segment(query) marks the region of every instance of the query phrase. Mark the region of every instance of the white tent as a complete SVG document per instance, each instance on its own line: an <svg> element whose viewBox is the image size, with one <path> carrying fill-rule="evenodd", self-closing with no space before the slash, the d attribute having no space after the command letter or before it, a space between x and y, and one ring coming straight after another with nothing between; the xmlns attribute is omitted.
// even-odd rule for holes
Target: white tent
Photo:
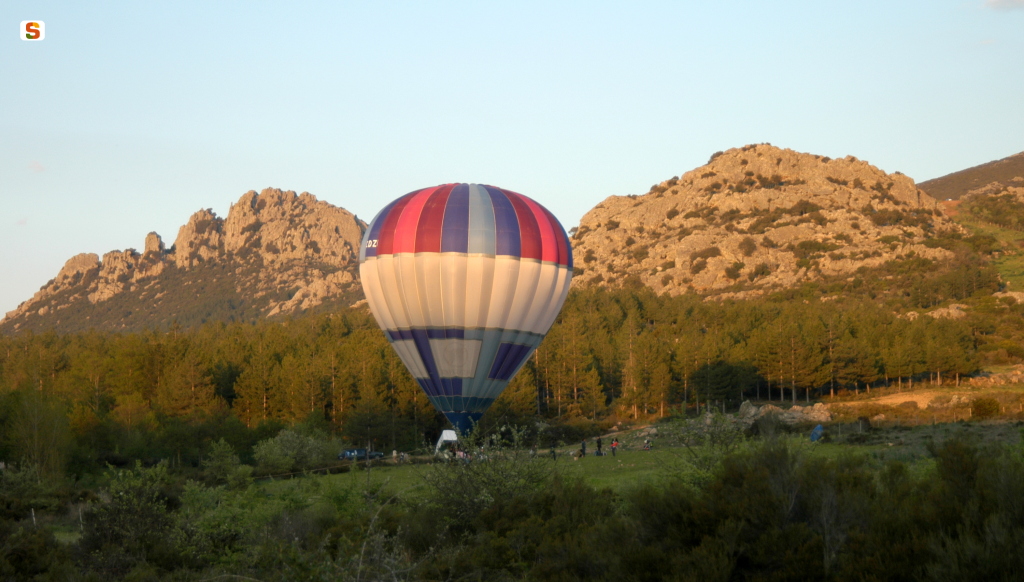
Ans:
<svg viewBox="0 0 1024 582"><path fill-rule="evenodd" d="M437 442L435 449L435 455L439 452L444 445L448 443L453 443L458 441L457 433L453 430L443 430L441 435Z"/></svg>

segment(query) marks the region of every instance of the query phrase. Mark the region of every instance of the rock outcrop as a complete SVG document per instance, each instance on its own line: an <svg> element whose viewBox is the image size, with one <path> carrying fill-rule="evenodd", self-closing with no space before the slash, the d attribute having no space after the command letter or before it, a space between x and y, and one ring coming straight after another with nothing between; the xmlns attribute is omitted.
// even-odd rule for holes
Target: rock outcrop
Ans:
<svg viewBox="0 0 1024 582"><path fill-rule="evenodd" d="M924 244L938 231L962 232L961 228L946 217L935 200L916 187L912 179L899 173L888 174L852 156L836 160L766 145L751 145L717 154L706 165L654 186L645 196L611 196L585 215L573 236L575 264L584 271L573 278L573 285L601 284L614 286L634 277L658 292L676 294L688 292L723 293L741 297L828 276L848 275L862 267L875 267L893 259L919 257L942 260L952 256L952 252Z"/></svg>
<svg viewBox="0 0 1024 582"><path fill-rule="evenodd" d="M820 402L807 406L794 405L787 409L783 409L770 404L758 406L752 404L748 401L743 401L737 416L740 421L748 425L753 424L757 419L767 415L775 415L781 423L788 425L795 425L830 422L833 416L826 405Z"/></svg>
<svg viewBox="0 0 1024 582"><path fill-rule="evenodd" d="M168 317L180 315L179 298L197 296L207 300L209 294L186 288L199 285L191 275L210 268L203 287L216 289L224 303L257 305L256 312L265 316L297 313L320 305L329 299L359 291L357 271L358 247L366 225L349 212L322 201L307 193L266 189L261 192L249 191L234 204L224 220L208 209L198 211L180 228L172 249L167 249L157 233L148 233L142 254L132 249L108 252L101 259L95 254L81 254L71 258L54 278L0 322L0 331L51 326L66 329L81 328L81 322L67 322L76 306L104 304L118 298L128 305L127 311L158 310L161 304L174 305Z"/></svg>

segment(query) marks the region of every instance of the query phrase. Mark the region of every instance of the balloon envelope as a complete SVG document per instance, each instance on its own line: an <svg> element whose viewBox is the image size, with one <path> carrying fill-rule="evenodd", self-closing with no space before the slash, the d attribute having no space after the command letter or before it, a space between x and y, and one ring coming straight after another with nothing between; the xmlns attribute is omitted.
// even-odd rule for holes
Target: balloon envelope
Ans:
<svg viewBox="0 0 1024 582"><path fill-rule="evenodd" d="M570 241L560 223L548 210L525 196L490 186L471 184L449 184L411 192L390 203L373 220L365 232L360 253L360 274L369 307L402 361L438 410L461 432L479 419L538 346L556 318L568 292L573 269Z"/></svg>

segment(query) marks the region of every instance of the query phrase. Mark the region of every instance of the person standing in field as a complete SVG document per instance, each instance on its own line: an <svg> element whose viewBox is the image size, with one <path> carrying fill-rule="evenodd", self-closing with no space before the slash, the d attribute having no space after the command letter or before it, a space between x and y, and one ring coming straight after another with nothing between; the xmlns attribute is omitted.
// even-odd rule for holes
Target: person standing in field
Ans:
<svg viewBox="0 0 1024 582"><path fill-rule="evenodd" d="M616 456L616 452L619 444L617 438L613 438L613 440L611 443L611 451L614 458Z"/></svg>
<svg viewBox="0 0 1024 582"><path fill-rule="evenodd" d="M581 444L581 450L580 448L581 456L586 456L586 440L584 439Z"/></svg>
<svg viewBox="0 0 1024 582"><path fill-rule="evenodd" d="M602 456L602 438L600 437L599 436L596 440L597 456Z"/></svg>

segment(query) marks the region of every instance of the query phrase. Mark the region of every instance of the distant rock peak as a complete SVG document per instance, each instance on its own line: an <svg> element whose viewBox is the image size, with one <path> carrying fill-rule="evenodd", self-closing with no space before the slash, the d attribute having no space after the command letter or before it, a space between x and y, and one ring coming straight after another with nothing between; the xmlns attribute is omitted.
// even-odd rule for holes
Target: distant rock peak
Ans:
<svg viewBox="0 0 1024 582"><path fill-rule="evenodd" d="M197 211L181 226L171 249L166 249L161 237L153 231L146 236L141 254L132 249L108 252L100 259L96 254L84 253L69 259L57 276L0 322L0 331L13 331L32 324L33 317L47 316L49 321L57 322L57 313L80 301L98 304L161 282L168 269L188 272L202 264L235 265L230 276L235 292L243 301L251 292L256 298L274 296L280 298L265 301L264 315L293 313L314 307L331 297L359 285L353 274L357 268L358 247L366 225L350 212L319 200L311 194L268 188L261 192L249 191L231 206L227 218L220 218L210 208ZM155 300L170 301L181 289L165 289Z"/></svg>
<svg viewBox="0 0 1024 582"><path fill-rule="evenodd" d="M693 292L749 296L828 275L851 273L863 266L877 266L895 257L945 258L950 252L922 244L937 230L960 230L943 214L935 200L916 187L912 179L900 173L888 173L852 156L835 159L759 144L716 153L707 164L653 186L645 196L610 196L585 215L573 236L575 262L583 271L572 284L618 285L634 277L659 292L674 294Z"/></svg>

